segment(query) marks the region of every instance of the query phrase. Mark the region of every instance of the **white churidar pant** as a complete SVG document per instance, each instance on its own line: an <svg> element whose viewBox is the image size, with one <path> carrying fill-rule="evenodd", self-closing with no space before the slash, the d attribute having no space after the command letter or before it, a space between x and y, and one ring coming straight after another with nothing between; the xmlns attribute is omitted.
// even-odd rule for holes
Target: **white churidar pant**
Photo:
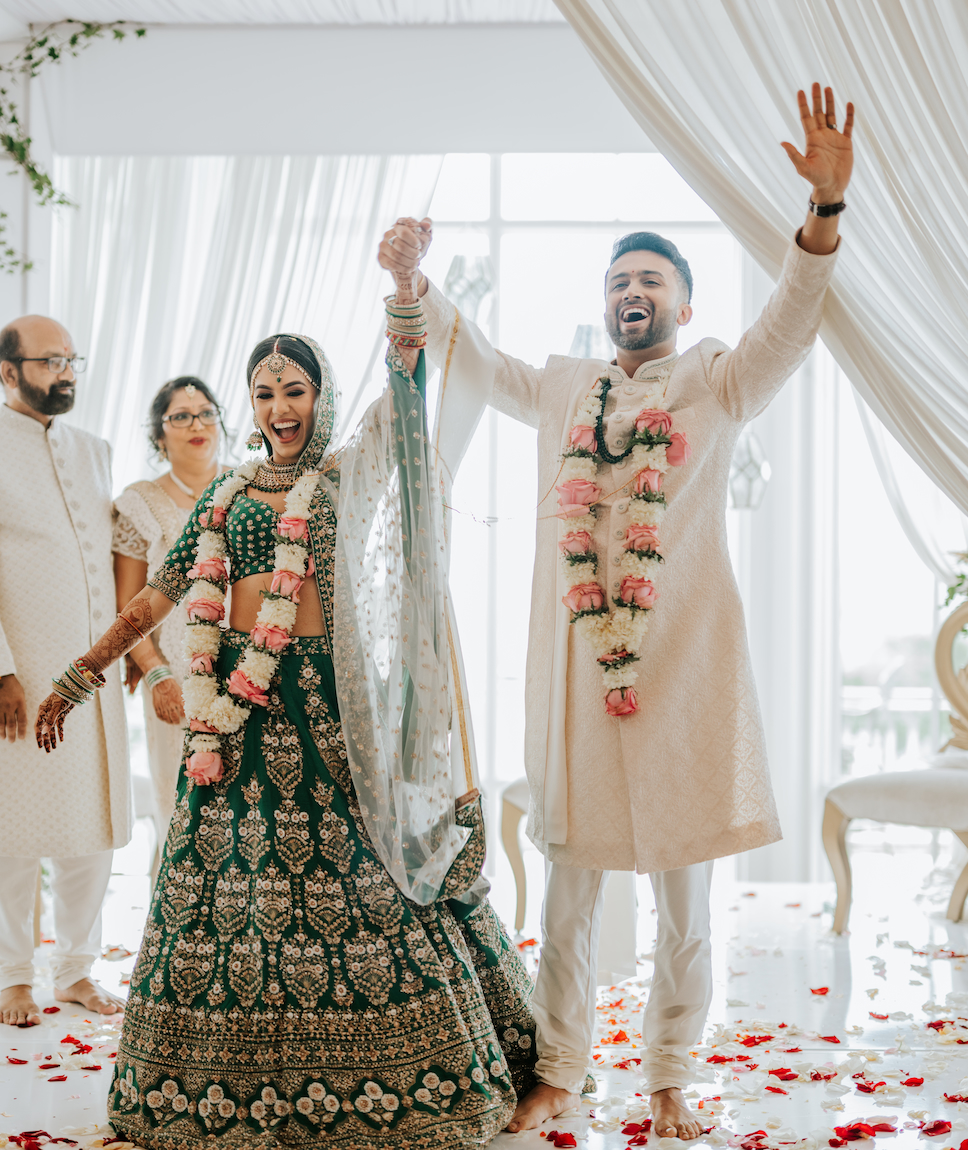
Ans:
<svg viewBox="0 0 968 1150"><path fill-rule="evenodd" d="M546 887L542 913L542 950L532 1007L537 1025L537 1079L555 1087L579 1093L589 1069L595 1019L598 950L605 890L609 872L546 862ZM709 898L713 861L650 874L657 908L657 937L652 984L643 1022L645 1093L690 1084L692 1073L688 1049L700 1039L712 996Z"/></svg>
<svg viewBox="0 0 968 1150"><path fill-rule="evenodd" d="M51 859L50 885L52 894L55 943L51 964L54 988L64 990L90 974L93 963L101 954L101 908L111 875L113 849L85 856ZM39 858L5 857L0 864L0 990L15 985L32 984L34 980L33 956L34 945L32 924Z"/></svg>

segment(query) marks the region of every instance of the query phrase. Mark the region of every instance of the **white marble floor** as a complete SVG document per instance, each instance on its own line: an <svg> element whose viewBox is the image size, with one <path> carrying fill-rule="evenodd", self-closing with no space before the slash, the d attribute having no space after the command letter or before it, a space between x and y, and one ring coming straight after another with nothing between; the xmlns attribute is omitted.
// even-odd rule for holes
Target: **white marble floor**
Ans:
<svg viewBox="0 0 968 1150"><path fill-rule="evenodd" d="M894 854L861 854L856 858L853 933L840 939L829 933L832 884L737 884L718 878L713 902L716 993L703 1046L694 1051L696 1072L692 1098L712 1127L703 1144L753 1149L798 1143L805 1150L842 1143L834 1128L858 1122L885 1124L899 1133L877 1135L900 1147L968 1148L968 1104L944 1098L968 1093L968 1011L968 928L944 920L945 875L931 874L931 858L916 850ZM65 1006L31 1030L0 1027L0 1149L11 1134L37 1129L97 1146L104 1135L104 1104L118 1028ZM596 1060L600 1089L587 1105L533 1133L498 1136L494 1150L531 1150L553 1144L607 1150L647 1144L641 1127L649 1115L635 1061L640 1054L639 1020L652 966L648 960L651 923L648 882L640 884L640 942L644 954L638 977L602 992ZM147 900L146 843L141 838L120 855L105 913L104 941L114 948L98 965L95 977L119 990L131 968ZM494 903L509 918L512 896L505 873L499 870ZM53 1006L42 948L38 955L40 1005ZM538 879L540 859L528 858L529 874ZM526 924L533 929L538 909L534 898Z"/></svg>

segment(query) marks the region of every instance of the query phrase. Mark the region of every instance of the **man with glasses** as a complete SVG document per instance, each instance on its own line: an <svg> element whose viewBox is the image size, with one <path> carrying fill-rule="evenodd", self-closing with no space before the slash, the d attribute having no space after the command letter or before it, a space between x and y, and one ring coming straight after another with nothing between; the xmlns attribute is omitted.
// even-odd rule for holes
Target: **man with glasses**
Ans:
<svg viewBox="0 0 968 1150"><path fill-rule="evenodd" d="M106 442L60 420L74 405L78 374L84 367L68 333L56 320L26 315L0 330L0 372L5 402L0 411L0 740L6 739L0 758L0 1022L25 1027L41 1021L33 992L34 910L42 857L49 859L55 942L51 963L55 1000L80 1003L89 1013L114 1014L124 1005L90 978L92 963L100 954L101 907L110 877L113 851L130 839L131 805L124 713L119 676L114 676L76 718L86 728L63 763L47 756L37 747L26 718L50 691L50 667L65 665L102 632L114 613L110 448Z"/></svg>

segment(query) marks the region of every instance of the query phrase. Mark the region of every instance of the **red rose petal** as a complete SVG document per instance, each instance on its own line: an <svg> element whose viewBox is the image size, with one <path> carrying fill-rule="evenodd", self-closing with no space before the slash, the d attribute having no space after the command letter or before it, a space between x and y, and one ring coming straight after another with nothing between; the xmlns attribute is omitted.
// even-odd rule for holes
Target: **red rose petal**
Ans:
<svg viewBox="0 0 968 1150"><path fill-rule="evenodd" d="M789 1092L779 1087L770 1086L766 1086L765 1089L770 1092L787 1095Z"/></svg>
<svg viewBox="0 0 968 1150"><path fill-rule="evenodd" d="M946 1102L953 1103L957 1103L968 1102L968 1096L959 1094L954 1094L950 1095L946 1093L943 1096Z"/></svg>
<svg viewBox="0 0 968 1150"><path fill-rule="evenodd" d="M819 1036L821 1040L835 1044L840 1044L840 1039L835 1036Z"/></svg>
<svg viewBox="0 0 968 1150"><path fill-rule="evenodd" d="M103 1067L100 1065L86 1065L81 1067L82 1070L89 1071L100 1071Z"/></svg>
<svg viewBox="0 0 968 1150"><path fill-rule="evenodd" d="M58 1068L60 1064L56 1062L49 1062L40 1065L39 1068L41 1070L53 1069Z"/></svg>
<svg viewBox="0 0 968 1150"><path fill-rule="evenodd" d="M949 1121L940 1119L924 1126L921 1131L921 1134L926 1137L936 1137L950 1132L953 1124Z"/></svg>
<svg viewBox="0 0 968 1150"><path fill-rule="evenodd" d="M48 1079L49 1082L59 1082L68 1080L66 1075L62 1075L54 1076Z"/></svg>
<svg viewBox="0 0 968 1150"><path fill-rule="evenodd" d="M810 988L810 991L812 994L822 996L828 994L829 991L829 987L822 987L818 988Z"/></svg>
<svg viewBox="0 0 968 1150"><path fill-rule="evenodd" d="M49 1006L45 1008L44 1007L42 1012L46 1014L54 1014L60 1012L61 1008L57 1006Z"/></svg>
<svg viewBox="0 0 968 1150"><path fill-rule="evenodd" d="M10 1057L11 1056L7 1056L7 1062L11 1064L18 1065L24 1065L28 1064L28 1060Z"/></svg>
<svg viewBox="0 0 968 1150"><path fill-rule="evenodd" d="M778 1077L782 1081L791 1081L796 1080L799 1076L797 1072L787 1068L777 1068L769 1071L768 1074Z"/></svg>
<svg viewBox="0 0 968 1150"><path fill-rule="evenodd" d="M901 1082L901 1085L909 1087L918 1087L924 1084L924 1077L911 1077Z"/></svg>
<svg viewBox="0 0 968 1150"><path fill-rule="evenodd" d="M889 1014L878 1014L880 1013L869 1012L870 1018L881 1021L885 1021L889 1019Z"/></svg>

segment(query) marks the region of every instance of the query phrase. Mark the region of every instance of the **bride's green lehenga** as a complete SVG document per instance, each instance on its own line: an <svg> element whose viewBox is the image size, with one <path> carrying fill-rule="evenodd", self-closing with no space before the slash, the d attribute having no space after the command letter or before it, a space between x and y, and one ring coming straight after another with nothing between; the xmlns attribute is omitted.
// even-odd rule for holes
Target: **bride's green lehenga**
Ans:
<svg viewBox="0 0 968 1150"><path fill-rule="evenodd" d="M182 1150L218 1143L239 1148L327 1145L348 1150L419 1150L486 1142L507 1123L519 1094L533 1084L534 1024L528 1006L532 981L486 899L474 908L452 897L470 888L481 866L483 832L476 803L459 811L457 821L473 827L471 839L449 872L440 900L424 907L404 897L380 860L363 825L343 742L330 642L323 636L294 639L282 654L266 707L255 707L244 729L223 739L224 778L215 785L197 785L184 774L130 991L109 1101L110 1122L118 1133L144 1147ZM234 578L272 569L276 512L241 494L232 505L226 530ZM321 488L312 504L310 527L324 613L331 624L336 513ZM212 484L153 584L176 601L188 590L200 512L212 503ZM409 376L391 373L395 418L426 420ZM226 679L241 657L246 636L228 631L219 656L218 675Z"/></svg>

